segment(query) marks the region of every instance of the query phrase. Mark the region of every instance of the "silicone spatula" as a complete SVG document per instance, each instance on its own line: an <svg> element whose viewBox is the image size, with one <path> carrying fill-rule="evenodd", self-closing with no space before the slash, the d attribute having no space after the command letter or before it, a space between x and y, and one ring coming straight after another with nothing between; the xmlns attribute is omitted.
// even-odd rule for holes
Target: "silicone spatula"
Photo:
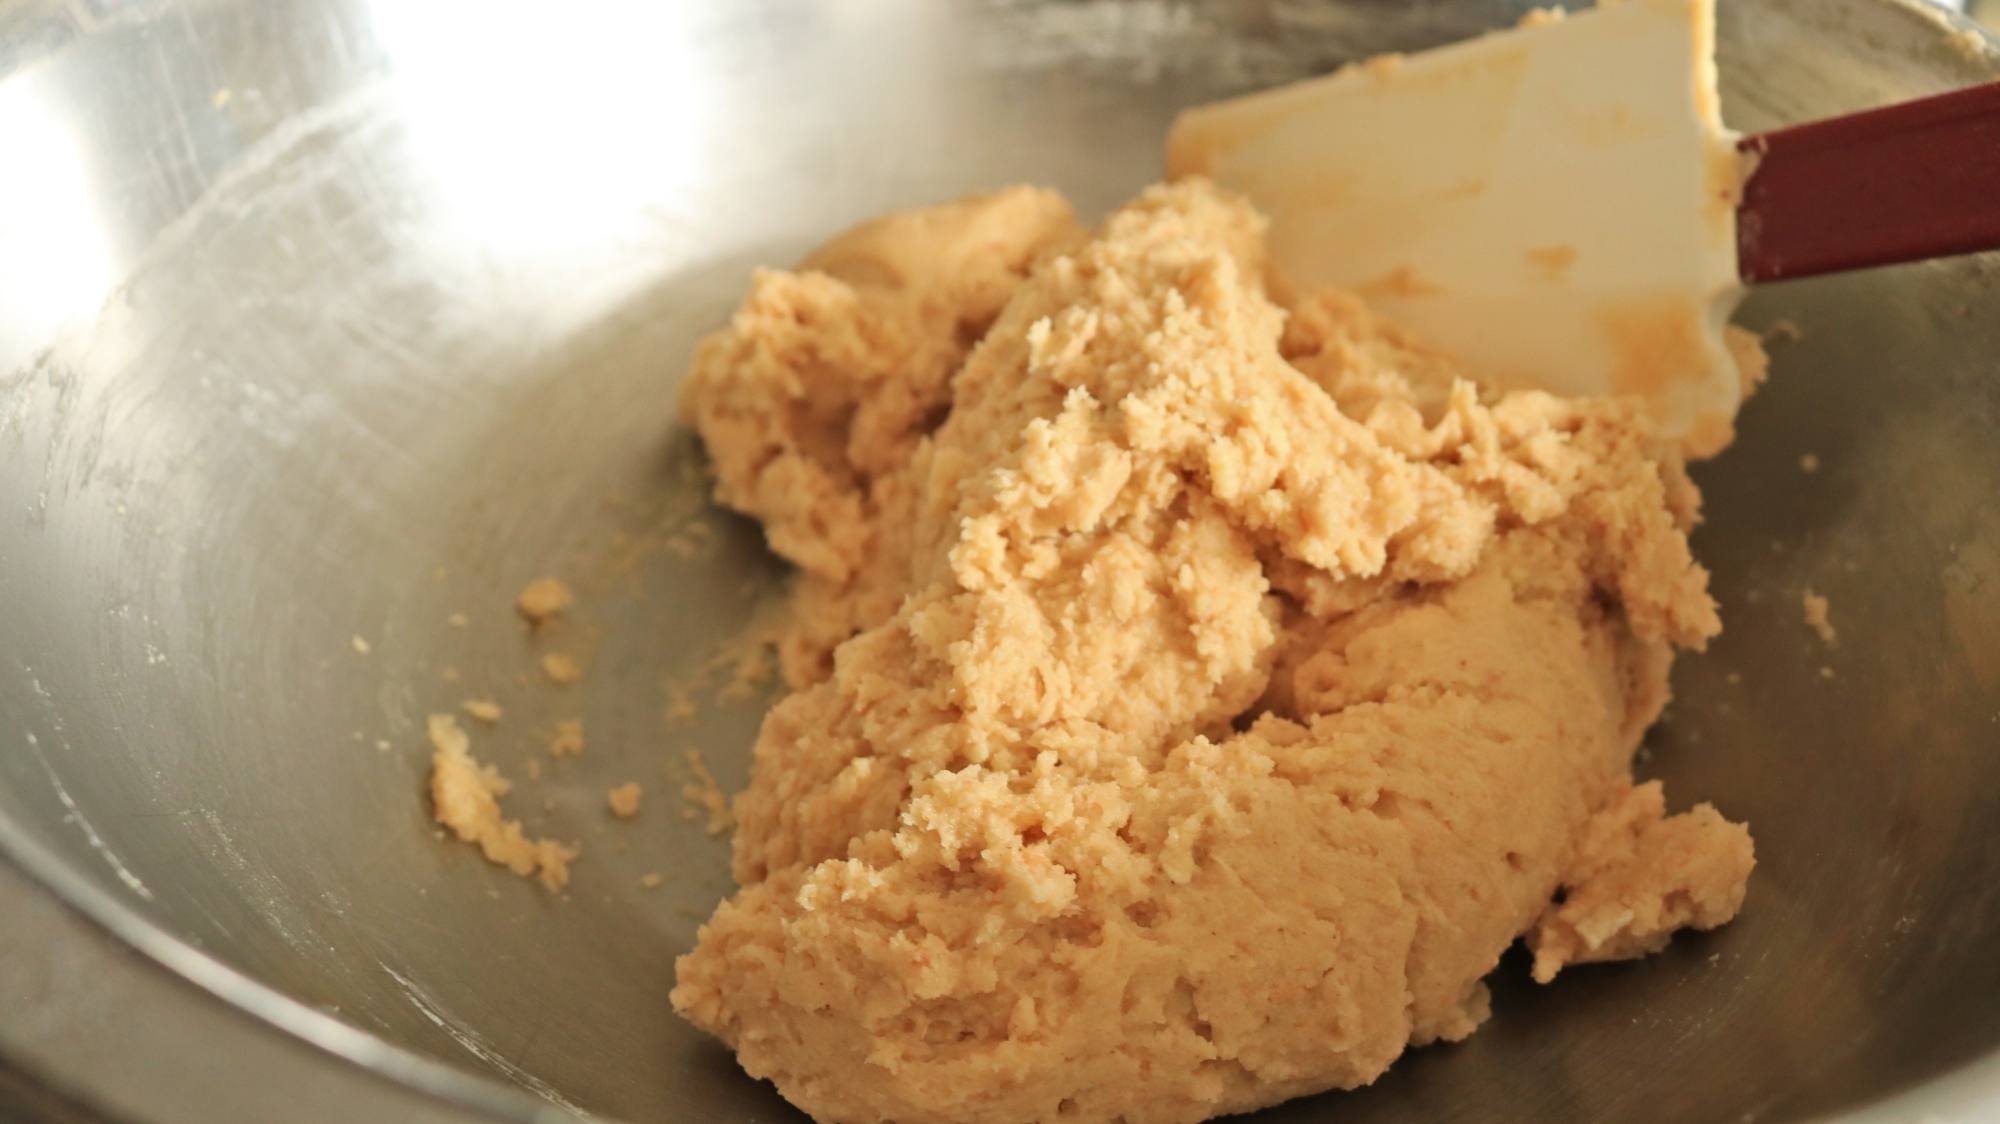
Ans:
<svg viewBox="0 0 2000 1124"><path fill-rule="evenodd" d="M1664 431L1700 457L1724 444L1746 389L1725 328L1747 284L2000 247L2000 83L1745 138L1723 126L1716 89L1713 0L1624 0L1564 18L1541 13L1516 28L1406 57L1388 56L1304 82L1190 110L1178 119L1167 142L1169 176L1205 175L1247 194L1271 217L1274 262L1301 287L1351 287L1388 315L1456 354L1468 373L1498 385L1577 394L1642 394Z"/></svg>

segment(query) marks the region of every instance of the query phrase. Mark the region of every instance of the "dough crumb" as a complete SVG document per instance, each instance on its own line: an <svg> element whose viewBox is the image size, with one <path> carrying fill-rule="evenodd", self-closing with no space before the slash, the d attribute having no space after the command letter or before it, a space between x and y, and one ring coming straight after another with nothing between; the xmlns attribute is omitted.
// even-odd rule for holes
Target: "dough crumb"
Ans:
<svg viewBox="0 0 2000 1124"><path fill-rule="evenodd" d="M441 669L440 675L443 680L447 682L458 682L460 678L460 674L457 668L449 665Z"/></svg>
<svg viewBox="0 0 2000 1124"><path fill-rule="evenodd" d="M585 749L584 725L582 719L565 719L556 721L555 732L548 745L548 751L551 756L557 758L580 755Z"/></svg>
<svg viewBox="0 0 2000 1124"><path fill-rule="evenodd" d="M670 725L682 723L692 719L697 713L697 706L686 689L678 686L668 686L669 701L665 715L666 722Z"/></svg>
<svg viewBox="0 0 2000 1124"><path fill-rule="evenodd" d="M719 836L728 832L736 825L729 800L706 765L697 749L687 748L684 755L687 764L696 778L682 786L682 797L693 805L688 810L696 815L705 810L707 818L706 829L711 836Z"/></svg>
<svg viewBox="0 0 2000 1124"><path fill-rule="evenodd" d="M369 642L364 638L358 634L351 637L351 647L357 654L366 655L370 654L372 648Z"/></svg>
<svg viewBox="0 0 2000 1124"><path fill-rule="evenodd" d="M662 877L657 873L647 873L641 877L639 881L641 886L646 889L657 889L662 883Z"/></svg>
<svg viewBox="0 0 2000 1124"><path fill-rule="evenodd" d="M452 613L447 619L447 623L452 627L461 628L469 627L469 617L464 613Z"/></svg>
<svg viewBox="0 0 2000 1124"><path fill-rule="evenodd" d="M1523 28L1537 27L1559 22L1567 16L1566 10L1560 7L1532 8L1522 16L1516 25Z"/></svg>
<svg viewBox="0 0 2000 1124"><path fill-rule="evenodd" d="M771 679L774 668L771 651L763 645L759 645L733 659L734 670L730 680L715 696L718 702L725 703L747 700L755 694L756 689Z"/></svg>
<svg viewBox="0 0 2000 1124"><path fill-rule="evenodd" d="M540 760L535 758L529 758L524 766L529 780L538 782L541 778L542 769Z"/></svg>
<svg viewBox="0 0 2000 1124"><path fill-rule="evenodd" d="M463 701L462 708L468 716L483 724L490 725L498 724L504 712L498 703L490 699L473 699Z"/></svg>
<svg viewBox="0 0 2000 1124"><path fill-rule="evenodd" d="M1828 599L1808 589L1804 592L1802 600L1804 622L1814 630L1825 644L1831 647L1837 644L1837 633L1830 621L1829 612L1830 604Z"/></svg>
<svg viewBox="0 0 2000 1124"><path fill-rule="evenodd" d="M549 682L559 685L575 684L582 676L582 669L572 657L563 653L550 653L543 656L540 662L542 673Z"/></svg>
<svg viewBox="0 0 2000 1124"><path fill-rule="evenodd" d="M1780 319L1770 324L1762 335L1763 341L1768 344L1782 342L1795 342L1805 338L1802 329L1794 322L1788 319Z"/></svg>
<svg viewBox="0 0 2000 1124"><path fill-rule="evenodd" d="M574 601L573 593L567 585L558 578L546 577L533 582L523 589L517 601L518 611L532 624L540 625L571 607Z"/></svg>
<svg viewBox="0 0 2000 1124"><path fill-rule="evenodd" d="M607 796L607 803L611 813L626 820L634 817L639 813L642 796L641 786L634 781L609 789Z"/></svg>
<svg viewBox="0 0 2000 1124"><path fill-rule="evenodd" d="M1802 471L1808 474L1817 473L1821 463L1816 454L1808 453L1801 456L1799 464Z"/></svg>
<svg viewBox="0 0 2000 1124"><path fill-rule="evenodd" d="M431 784L435 820L465 841L478 844L487 859L522 876L536 875L550 892L562 891L568 880L568 865L580 852L579 848L547 840L527 839L519 821L502 818L497 799L507 794L512 786L491 766L482 765L470 755L468 738L451 714L434 714L428 718L427 731L434 751Z"/></svg>

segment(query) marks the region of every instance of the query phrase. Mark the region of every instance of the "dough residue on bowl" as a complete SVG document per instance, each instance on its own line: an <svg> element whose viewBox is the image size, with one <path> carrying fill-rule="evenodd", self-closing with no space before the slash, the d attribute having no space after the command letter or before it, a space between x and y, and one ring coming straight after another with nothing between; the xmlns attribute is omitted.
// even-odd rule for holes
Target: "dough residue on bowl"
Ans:
<svg viewBox="0 0 2000 1124"><path fill-rule="evenodd" d="M1633 402L1484 391L1346 293L1291 294L1266 278L1263 221L1238 198L1196 180L1146 191L1086 235L1056 194L1019 188L882 218L835 239L791 272L761 271L731 323L700 346L681 403L711 450L720 500L753 516L803 576L780 654L791 693L765 719L734 842L735 893L677 965L676 1009L733 1047L744 1068L823 1121L1190 1121L1374 1080L1408 1046L1465 1037L1488 1015L1485 975L1523 937L1544 981L1567 964L1639 955L1736 914L1753 861L1750 835L1706 806L1668 817L1658 784L1632 785L1631 754L1665 703L1674 647L1700 648L1721 626L1686 539L1700 496Z"/></svg>
<svg viewBox="0 0 2000 1124"><path fill-rule="evenodd" d="M555 731L550 740L547 748L550 756L560 758L580 755L584 750L586 745L583 721L579 719L562 719L555 722Z"/></svg>
<svg viewBox="0 0 2000 1124"><path fill-rule="evenodd" d="M642 799L642 788L634 781L610 788L607 793L607 805L612 814L622 819L634 818L640 810Z"/></svg>
<svg viewBox="0 0 2000 1124"><path fill-rule="evenodd" d="M452 830L462 840L479 845L486 858L523 876L536 875L549 891L561 891L568 882L568 865L580 853L578 848L553 841L527 838L520 822L504 818L497 799L511 791L511 785L493 766L480 764L470 753L469 738L451 714L434 714L428 718L427 733L433 748L431 783L433 814L438 823Z"/></svg>
<svg viewBox="0 0 2000 1124"><path fill-rule="evenodd" d="M517 609L532 625L540 625L558 616L574 603L574 594L566 583L556 577L545 577L534 581L524 588L517 599Z"/></svg>
<svg viewBox="0 0 2000 1124"><path fill-rule="evenodd" d="M1803 619L1807 626L1817 633L1823 643L1830 647L1837 643L1837 632L1830 619L1830 599L1807 589L1802 596Z"/></svg>
<svg viewBox="0 0 2000 1124"><path fill-rule="evenodd" d="M736 826L729 800L696 748L689 747L684 752L684 758L693 779L682 785L682 795L687 804L684 813L690 818L705 817L707 832L713 836L721 836Z"/></svg>
<svg viewBox="0 0 2000 1124"><path fill-rule="evenodd" d="M545 678L550 682L557 685L568 685L579 681L582 676L582 668L574 658L564 653L547 653L540 659L540 667Z"/></svg>

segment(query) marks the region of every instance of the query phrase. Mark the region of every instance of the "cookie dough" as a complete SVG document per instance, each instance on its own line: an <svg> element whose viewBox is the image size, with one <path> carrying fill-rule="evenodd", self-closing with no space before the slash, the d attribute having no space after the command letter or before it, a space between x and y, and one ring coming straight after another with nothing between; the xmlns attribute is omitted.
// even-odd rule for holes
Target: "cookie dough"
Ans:
<svg viewBox="0 0 2000 1124"><path fill-rule="evenodd" d="M1086 235L1058 195L1024 187L876 220L834 240L791 272L760 272L730 325L700 346L681 403L710 448L720 500L763 521L771 546L800 568L796 621L780 648L791 693L765 719L734 845L735 893L678 963L675 1009L734 1048L743 1067L823 1122L1191 1121L1375 1080L1407 1046L1465 1037L1488 1015L1484 975L1524 936L1544 981L1570 963L1638 955L1736 914L1753 861L1749 834L1706 807L1667 817L1658 784L1632 786L1631 753L1664 704L1674 647L1701 647L1720 624L1686 540L1700 497L1632 402L1486 392L1456 377L1452 364L1341 293L1293 294L1265 273L1262 219L1242 200L1196 180L1148 190Z"/></svg>
<svg viewBox="0 0 2000 1124"><path fill-rule="evenodd" d="M431 790L434 820L453 831L462 840L477 844L487 859L525 877L534 874L551 893L561 891L568 882L568 864L576 858L580 849L556 841L527 838L520 821L504 818L497 801L513 787L494 767L482 764L470 754L469 738L451 714L432 714L427 720L427 733L433 748Z"/></svg>
<svg viewBox="0 0 2000 1124"><path fill-rule="evenodd" d="M1837 643L1837 632L1830 619L1830 600L1807 589L1802 597L1803 618L1808 627L1814 630L1824 643L1830 647Z"/></svg>
<svg viewBox="0 0 2000 1124"><path fill-rule="evenodd" d="M558 578L546 577L535 581L524 588L517 600L517 610L532 624L539 625L559 615L573 604L574 596L569 587Z"/></svg>

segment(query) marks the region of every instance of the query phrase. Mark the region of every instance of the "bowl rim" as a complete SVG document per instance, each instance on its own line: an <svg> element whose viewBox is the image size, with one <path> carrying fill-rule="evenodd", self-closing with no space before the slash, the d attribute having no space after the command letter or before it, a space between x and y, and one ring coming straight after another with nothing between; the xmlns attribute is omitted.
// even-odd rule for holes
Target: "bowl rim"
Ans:
<svg viewBox="0 0 2000 1124"><path fill-rule="evenodd" d="M586 1119L555 1104L390 1043L281 992L180 939L140 913L32 835L0 809L0 854L44 891L160 968L172 973L233 1008L365 1071L455 1106L483 1113L495 1120L532 1124L549 1124Z"/></svg>

